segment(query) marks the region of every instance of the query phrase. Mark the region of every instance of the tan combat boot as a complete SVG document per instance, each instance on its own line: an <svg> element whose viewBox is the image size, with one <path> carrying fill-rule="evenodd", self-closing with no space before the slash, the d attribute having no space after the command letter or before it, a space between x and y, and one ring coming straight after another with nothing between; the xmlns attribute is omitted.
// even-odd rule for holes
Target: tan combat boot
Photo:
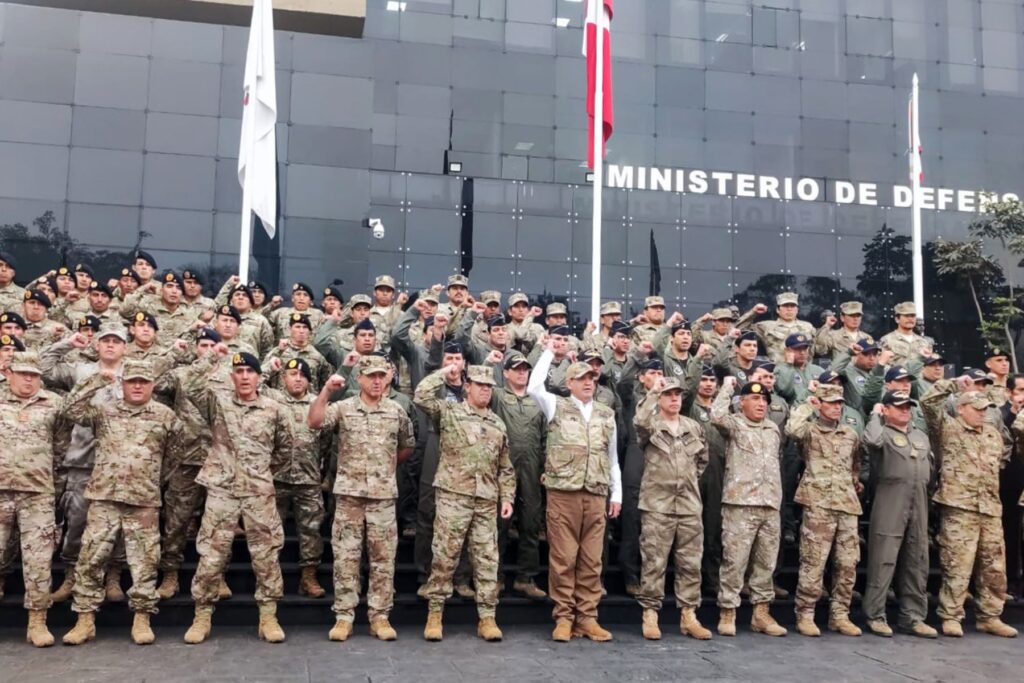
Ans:
<svg viewBox="0 0 1024 683"><path fill-rule="evenodd" d="M529 598L538 600L547 598L547 593L538 587L534 581L515 581L513 584L513 590L524 595Z"/></svg>
<svg viewBox="0 0 1024 683"><path fill-rule="evenodd" d="M454 587L454 592L463 599L468 600L475 600L475 590L469 584L456 584Z"/></svg>
<svg viewBox="0 0 1024 683"><path fill-rule="evenodd" d="M184 637L184 642L188 644L199 644L209 637L212 627L211 622L213 610L212 606L203 606L197 605L195 609L195 613L193 622Z"/></svg>
<svg viewBox="0 0 1024 683"><path fill-rule="evenodd" d="M95 613L91 612L78 613L76 625L63 637L62 642L66 645L79 645L93 639L96 633L95 624Z"/></svg>
<svg viewBox="0 0 1024 683"><path fill-rule="evenodd" d="M642 637L648 640L660 640L662 636L658 622L658 614L656 610L648 609L644 609L642 615Z"/></svg>
<svg viewBox="0 0 1024 683"><path fill-rule="evenodd" d="M340 619L337 619L329 634L329 640L336 642L344 642L349 638L352 632L353 628L352 622Z"/></svg>
<svg viewBox="0 0 1024 683"><path fill-rule="evenodd" d="M691 607L685 607L681 609L680 626L680 630L682 634L686 635L699 640L709 640L713 637L711 631L703 626L697 618L695 609Z"/></svg>
<svg viewBox="0 0 1024 683"><path fill-rule="evenodd" d="M479 619L478 625L477 636L488 642L497 642L502 640L503 636L502 632L497 625L493 616Z"/></svg>
<svg viewBox="0 0 1024 683"><path fill-rule="evenodd" d="M155 640L155 635L150 625L150 614L146 613L135 613L131 633L131 637L133 642L138 645L145 645L152 644Z"/></svg>
<svg viewBox="0 0 1024 683"><path fill-rule="evenodd" d="M227 584L225 579L222 574L218 587L218 600L226 600L231 598L233 594Z"/></svg>
<svg viewBox="0 0 1024 683"><path fill-rule="evenodd" d="M720 616L717 628L719 634L723 636L736 636L736 613L735 609L729 608L721 608L720 612Z"/></svg>
<svg viewBox="0 0 1024 683"><path fill-rule="evenodd" d="M787 630L779 625L769 613L769 603L760 603L754 606L751 624L752 630L770 636L779 637L787 635Z"/></svg>
<svg viewBox="0 0 1024 683"><path fill-rule="evenodd" d="M914 636L929 639L934 639L938 637L938 633L937 630L922 621L920 621L905 629L900 629L904 632Z"/></svg>
<svg viewBox="0 0 1024 683"><path fill-rule="evenodd" d="M46 623L46 610L30 610L28 616L28 624L26 637L26 641L36 647L48 647L54 644L54 638L47 628Z"/></svg>
<svg viewBox="0 0 1024 683"><path fill-rule="evenodd" d="M258 635L259 639L269 643L279 643L285 641L285 634L276 617L276 603L267 603L259 606L259 620Z"/></svg>
<svg viewBox="0 0 1024 683"><path fill-rule="evenodd" d="M179 590L178 572L174 571L169 571L164 574L160 585L157 590L158 597L162 600L166 600L175 596Z"/></svg>
<svg viewBox="0 0 1024 683"><path fill-rule="evenodd" d="M442 618L444 614L440 611L429 611L428 618L424 631L424 639L433 642L438 642L442 640L443 634Z"/></svg>
<svg viewBox="0 0 1024 683"><path fill-rule="evenodd" d="M370 627L370 635L375 637L382 641L393 641L397 639L397 633L390 623L388 617L379 617L371 622Z"/></svg>
<svg viewBox="0 0 1024 683"><path fill-rule="evenodd" d="M857 637L862 635L862 630L854 624L849 618L848 614L840 614L829 617L828 628L830 631L837 632L844 636Z"/></svg>
<svg viewBox="0 0 1024 683"><path fill-rule="evenodd" d="M126 598L120 584L120 580L123 566L119 563L109 565L106 576L105 583L105 597L106 601L115 603L124 602Z"/></svg>
<svg viewBox="0 0 1024 683"><path fill-rule="evenodd" d="M314 598L322 598L325 594L325 590L319 583L316 576L316 567L309 566L301 569L299 589L300 595L305 595Z"/></svg>
<svg viewBox="0 0 1024 683"><path fill-rule="evenodd" d="M1007 638L1012 638L1016 637L1018 633L1016 629L1006 624L998 617L988 619L978 620L976 624L976 631Z"/></svg>
<svg viewBox="0 0 1024 683"><path fill-rule="evenodd" d="M942 632L944 636L958 638L963 637L963 630L961 624L955 620L946 620L942 622Z"/></svg>
<svg viewBox="0 0 1024 683"><path fill-rule="evenodd" d="M72 596L73 590L75 583L75 565L68 564L66 568L64 580L57 590L51 593L51 600L54 604L66 601Z"/></svg>
<svg viewBox="0 0 1024 683"><path fill-rule="evenodd" d="M568 620L562 619L557 621L552 634L552 640L559 642L568 642L571 640L572 632L572 623Z"/></svg>
<svg viewBox="0 0 1024 683"><path fill-rule="evenodd" d="M893 630L884 619L879 619L875 620L867 620L867 626L870 632L875 635L888 638L893 637Z"/></svg>
<svg viewBox="0 0 1024 683"><path fill-rule="evenodd" d="M809 637L819 637L822 633L815 623L813 614L803 613L798 612L796 616L796 630L801 635Z"/></svg>
<svg viewBox="0 0 1024 683"><path fill-rule="evenodd" d="M595 619L588 619L584 621L577 621L573 626L572 635L575 637L587 638L596 642L604 642L611 641L613 637L612 633L603 628Z"/></svg>

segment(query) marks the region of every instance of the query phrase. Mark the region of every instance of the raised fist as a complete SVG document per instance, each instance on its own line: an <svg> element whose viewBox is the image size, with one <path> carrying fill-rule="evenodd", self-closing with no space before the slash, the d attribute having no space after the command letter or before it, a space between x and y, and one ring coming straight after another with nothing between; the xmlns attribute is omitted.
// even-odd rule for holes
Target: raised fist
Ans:
<svg viewBox="0 0 1024 683"><path fill-rule="evenodd" d="M323 389L328 392L334 393L332 392L343 390L346 384L344 377L337 374L332 374L325 383Z"/></svg>
<svg viewBox="0 0 1024 683"><path fill-rule="evenodd" d="M486 362L490 364L497 364L501 363L504 357L503 353L500 351L495 349L490 352L487 357Z"/></svg>
<svg viewBox="0 0 1024 683"><path fill-rule="evenodd" d="M74 348L81 349L87 348L89 345L89 341L86 336L79 332L76 332L70 336L69 341Z"/></svg>
<svg viewBox="0 0 1024 683"><path fill-rule="evenodd" d="M273 372L280 372L282 365L282 361L280 357L275 357L270 360L269 366Z"/></svg>
<svg viewBox="0 0 1024 683"><path fill-rule="evenodd" d="M540 318L543 314L543 309L538 306L531 306L529 313L530 317L535 318Z"/></svg>
<svg viewBox="0 0 1024 683"><path fill-rule="evenodd" d="M403 291L398 295L397 300L397 305L401 307L405 305L408 302L409 296L407 292Z"/></svg>
<svg viewBox="0 0 1024 683"><path fill-rule="evenodd" d="M356 351L350 351L345 357L343 363L343 367L354 367L359 360L360 356Z"/></svg>
<svg viewBox="0 0 1024 683"><path fill-rule="evenodd" d="M214 345L214 351L217 355L221 357L225 357L229 355L231 351L227 344L221 342Z"/></svg>
<svg viewBox="0 0 1024 683"><path fill-rule="evenodd" d="M764 304L759 303L754 306L754 313L758 315L764 314L768 311L768 307Z"/></svg>

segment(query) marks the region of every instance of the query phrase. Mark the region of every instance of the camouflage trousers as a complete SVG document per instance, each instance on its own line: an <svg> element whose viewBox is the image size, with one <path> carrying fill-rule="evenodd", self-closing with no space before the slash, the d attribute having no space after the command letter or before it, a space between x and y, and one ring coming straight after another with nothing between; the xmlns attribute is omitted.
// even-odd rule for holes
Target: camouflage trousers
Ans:
<svg viewBox="0 0 1024 683"><path fill-rule="evenodd" d="M143 507L108 501L93 500L90 505L80 553L76 568L72 610L81 613L97 611L105 598L105 578L107 565L119 538L123 538L132 585L127 593L130 609L142 613L156 613L159 598L156 592L157 569L160 556L159 507Z"/></svg>
<svg viewBox="0 0 1024 683"><path fill-rule="evenodd" d="M79 556L90 503L85 497L85 490L92 473L91 469L74 468L68 470L66 487L59 503L66 524L60 558L69 566L77 563ZM123 538L119 538L114 550L112 562L123 563L125 559L125 550Z"/></svg>
<svg viewBox="0 0 1024 683"><path fill-rule="evenodd" d="M334 557L333 573L335 598L333 608L337 620L354 622L354 612L359 600L361 581L361 559L365 540L369 564L369 584L367 594L368 617L371 622L379 618L387 618L393 606L395 562L398 542L396 514L396 501L392 499L371 499L337 494L335 515L332 530L332 546Z"/></svg>
<svg viewBox="0 0 1024 683"><path fill-rule="evenodd" d="M0 490L0 547L13 558L14 552L9 547L12 538L20 535L20 543L25 590L24 607L29 610L44 610L50 607L51 565L54 548L54 503L53 494Z"/></svg>
<svg viewBox="0 0 1024 683"><path fill-rule="evenodd" d="M662 606L665 593L665 578L668 560L672 556L675 569L675 596L678 607L697 608L701 601L701 565L704 541L702 520L700 515L680 515L668 514L642 510L640 546L642 565L641 590L638 596L638 602L644 609L659 610Z"/></svg>
<svg viewBox="0 0 1024 683"><path fill-rule="evenodd" d="M736 609L741 603L740 592L743 586L745 574L749 566L750 603L754 605L771 602L774 598L773 574L776 564L780 540L780 515L778 510L765 506L743 506L722 504L722 538L723 552L718 599L718 607Z"/></svg>
<svg viewBox="0 0 1024 683"><path fill-rule="evenodd" d="M833 558L832 585L830 604L830 614L833 618L848 615L856 576L856 568L860 558L860 547L858 535L858 516L843 512L809 506L803 508L803 520L800 533L800 568L795 600L795 607L797 614L813 615L822 590L825 567L831 552Z"/></svg>
<svg viewBox="0 0 1024 683"><path fill-rule="evenodd" d="M323 553L323 542L321 534L321 527L325 515L323 494L320 484L291 484L275 481L277 511L283 523L288 511L291 510L297 532L299 547L299 567L316 567L320 564Z"/></svg>
<svg viewBox="0 0 1024 683"><path fill-rule="evenodd" d="M205 489L195 481L201 466L187 465L179 465L172 470L167 483L162 511L164 528L160 569L164 572L178 572L183 561L188 532L194 517L201 510Z"/></svg>
<svg viewBox="0 0 1024 683"><path fill-rule="evenodd" d="M494 617L498 598L497 576L498 572L497 517L499 512L495 501L460 494L441 489L435 489L436 511L432 549L432 564L426 591L431 611L442 611L445 601L452 595L454 575L464 543L468 548L468 555L473 577L478 615L482 618Z"/></svg>
<svg viewBox="0 0 1024 683"><path fill-rule="evenodd" d="M938 598L937 615L944 620L962 621L965 615L964 605L973 573L975 587L974 600L977 619L997 618L1002 614L1007 586L1005 567L1005 544L1000 517L940 505L941 528L938 537L940 563L942 571L942 582Z"/></svg>
<svg viewBox="0 0 1024 683"><path fill-rule="evenodd" d="M283 582L279 559L279 553L284 543L284 534L273 495L258 495L237 497L221 490L207 489L204 513L197 539L197 549L200 559L191 587L192 596L198 606L209 606L217 601L220 581L230 559L235 530L241 517L256 582L255 598L258 604L276 603L283 596Z"/></svg>
<svg viewBox="0 0 1024 683"><path fill-rule="evenodd" d="M12 529L6 544L0 547L0 579L10 574L18 556L20 545L20 534L17 524Z"/></svg>

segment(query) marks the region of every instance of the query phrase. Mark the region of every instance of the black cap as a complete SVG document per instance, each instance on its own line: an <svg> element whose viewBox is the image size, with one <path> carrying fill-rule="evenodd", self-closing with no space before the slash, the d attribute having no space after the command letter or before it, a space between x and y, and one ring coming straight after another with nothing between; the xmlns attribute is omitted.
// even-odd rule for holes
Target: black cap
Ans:
<svg viewBox="0 0 1024 683"><path fill-rule="evenodd" d="M571 330L568 326L564 325L558 325L549 329L549 334L555 335L566 336L571 336Z"/></svg>
<svg viewBox="0 0 1024 683"><path fill-rule="evenodd" d="M711 377L717 379L717 374L713 366L709 365L703 365L701 371L701 377Z"/></svg>
<svg viewBox="0 0 1024 683"><path fill-rule="evenodd" d="M283 369L287 370L294 369L299 369L301 373L308 381L312 381L312 376L310 367L304 359L298 358L292 358L284 364Z"/></svg>
<svg viewBox="0 0 1024 683"><path fill-rule="evenodd" d="M17 269L17 265L16 261L13 256L9 251L0 251L0 262L7 263L8 267L16 271Z"/></svg>
<svg viewBox="0 0 1024 683"><path fill-rule="evenodd" d="M915 401L912 400L909 393L905 391L887 391L882 398L882 404L887 406L896 405L900 405L915 404Z"/></svg>
<svg viewBox="0 0 1024 683"><path fill-rule="evenodd" d="M942 356L934 351L930 357L922 358L923 361L923 365L928 366L936 364L944 364L946 359Z"/></svg>
<svg viewBox="0 0 1024 683"><path fill-rule="evenodd" d="M23 298L25 302L32 300L41 304L48 309L53 305L50 299L43 291L36 289L29 289L24 292Z"/></svg>
<svg viewBox="0 0 1024 683"><path fill-rule="evenodd" d="M671 333L674 334L680 330L691 330L691 325L690 321L684 318L683 320L678 323L674 324L671 328Z"/></svg>
<svg viewBox="0 0 1024 683"><path fill-rule="evenodd" d="M106 295L110 298L113 298L113 293L107 285L107 284L95 279L89 285L90 292L94 291L102 293Z"/></svg>
<svg viewBox="0 0 1024 683"><path fill-rule="evenodd" d="M311 330L312 326L308 315L299 313L293 313L289 318L289 326L298 324L300 325L304 325L307 329Z"/></svg>
<svg viewBox="0 0 1024 683"><path fill-rule="evenodd" d="M487 325L488 331L495 327L501 327L507 325L507 321L504 315L498 314L491 317L487 319Z"/></svg>
<svg viewBox="0 0 1024 683"><path fill-rule="evenodd" d="M742 342L747 341L752 341L757 342L758 340L757 335L751 331L747 331L737 336L734 342L734 346L739 346Z"/></svg>
<svg viewBox="0 0 1024 683"><path fill-rule="evenodd" d="M763 369L770 373L774 373L776 368L776 364L770 360L756 359L751 363L751 371Z"/></svg>
<svg viewBox="0 0 1024 683"><path fill-rule="evenodd" d="M354 326L354 332L357 332L361 330L367 330L371 331L376 332L376 328L368 316Z"/></svg>
<svg viewBox="0 0 1024 683"><path fill-rule="evenodd" d="M512 352L505 360L503 365L504 369L512 369L524 365L532 369L532 365L522 353L516 352Z"/></svg>
<svg viewBox="0 0 1024 683"><path fill-rule="evenodd" d="M741 396L752 395L762 395L766 397L766 399L770 398L771 392L766 386L758 382L748 382L741 388L740 393Z"/></svg>
<svg viewBox="0 0 1024 683"><path fill-rule="evenodd" d="M183 286L182 280L176 272L172 270L168 270L160 275L160 280L161 284L176 284L179 288Z"/></svg>
<svg viewBox="0 0 1024 683"><path fill-rule="evenodd" d="M992 358L1001 357L1005 357L1009 358L1009 353L1007 350L1000 347L987 347L984 358L987 360Z"/></svg>
<svg viewBox="0 0 1024 683"><path fill-rule="evenodd" d="M613 336L617 334L629 335L631 331L631 326L627 323L620 320L612 321L610 328L610 334Z"/></svg>
<svg viewBox="0 0 1024 683"><path fill-rule="evenodd" d="M27 324L20 314L9 311L0 314L0 325L5 324L16 324L23 330L27 330Z"/></svg>
<svg viewBox="0 0 1024 683"><path fill-rule="evenodd" d="M785 341L785 348L808 348L812 343L810 339L807 335L800 333L788 335Z"/></svg>
<svg viewBox="0 0 1024 683"><path fill-rule="evenodd" d="M82 263L78 263L74 268L74 273L84 273L88 275L92 278L96 277L93 270L88 264Z"/></svg>
<svg viewBox="0 0 1024 683"><path fill-rule="evenodd" d="M232 368L243 367L248 367L252 369L257 373L261 373L261 366L259 360L252 354L245 352L240 352L233 355L231 364Z"/></svg>
<svg viewBox="0 0 1024 683"><path fill-rule="evenodd" d="M975 368L966 368L963 374L975 382L987 382L991 384L992 380L985 371Z"/></svg>
<svg viewBox="0 0 1024 683"><path fill-rule="evenodd" d="M912 374L904 367L900 366L894 366L889 368L885 374L884 379L885 382L890 382L902 379L911 378Z"/></svg>
<svg viewBox="0 0 1024 683"><path fill-rule="evenodd" d="M825 370L818 378L818 382L821 384L830 384L837 380L843 381L843 376L833 370Z"/></svg>
<svg viewBox="0 0 1024 683"><path fill-rule="evenodd" d="M132 317L132 324L140 322L144 322L150 325L156 332L160 329L156 318L147 312L139 311Z"/></svg>
<svg viewBox="0 0 1024 683"><path fill-rule="evenodd" d="M308 284L301 282L297 282L293 284L292 289L293 294L299 291L305 292L311 299L315 298L312 288Z"/></svg>
<svg viewBox="0 0 1024 683"><path fill-rule="evenodd" d="M147 252L142 250L137 250L135 254L135 261L140 259L146 261L152 268L157 269L157 264L155 258Z"/></svg>
<svg viewBox="0 0 1024 683"><path fill-rule="evenodd" d="M227 304L220 306L217 312L217 315L222 316L227 316L231 317L239 324L241 324L241 316L238 310L234 306Z"/></svg>
<svg viewBox="0 0 1024 683"><path fill-rule="evenodd" d="M340 302L344 302L344 298L342 294L339 286L335 284L332 284L327 286L324 290L323 297L333 297L337 298Z"/></svg>
<svg viewBox="0 0 1024 683"><path fill-rule="evenodd" d="M0 336L0 348L7 347L12 347L17 351L21 352L25 351L25 347L22 341L18 338L14 336L4 334ZM0 260L4 260L1 256Z"/></svg>
<svg viewBox="0 0 1024 683"><path fill-rule="evenodd" d="M77 329L90 328L95 331L99 331L102 322L99 318L93 315L85 315L78 320Z"/></svg>
<svg viewBox="0 0 1024 683"><path fill-rule="evenodd" d="M209 340L215 343L222 343L222 336L215 330L209 327L202 327L197 334L197 341Z"/></svg>
<svg viewBox="0 0 1024 683"><path fill-rule="evenodd" d="M232 287L231 294L234 295L236 293L240 292L246 295L252 305L255 305L255 303L252 292L250 287L244 284L240 283Z"/></svg>
<svg viewBox="0 0 1024 683"><path fill-rule="evenodd" d="M446 342L443 348L443 353L448 354L463 354L463 348L461 344L457 342Z"/></svg>
<svg viewBox="0 0 1024 683"><path fill-rule="evenodd" d="M198 271L191 269L185 269L182 274L182 280L193 280L202 286L204 283L204 279Z"/></svg>
<svg viewBox="0 0 1024 683"><path fill-rule="evenodd" d="M137 284L142 284L142 279L134 269L130 267L126 267L121 269L119 276L119 278L124 278L129 277L133 279Z"/></svg>
<svg viewBox="0 0 1024 683"><path fill-rule="evenodd" d="M651 359L642 364L642 371L646 371L657 370L662 371L664 370L664 366L663 362L659 359Z"/></svg>
<svg viewBox="0 0 1024 683"><path fill-rule="evenodd" d="M268 290L264 284L258 281L250 281L248 284L248 288L251 292L258 289L263 292L265 296L268 296L269 294Z"/></svg>

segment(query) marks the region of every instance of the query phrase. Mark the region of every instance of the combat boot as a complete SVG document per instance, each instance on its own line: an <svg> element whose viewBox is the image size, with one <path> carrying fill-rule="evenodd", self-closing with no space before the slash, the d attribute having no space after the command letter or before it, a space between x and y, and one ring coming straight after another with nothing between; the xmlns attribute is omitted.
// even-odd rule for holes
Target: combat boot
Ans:
<svg viewBox="0 0 1024 683"><path fill-rule="evenodd" d="M123 566L119 563L109 565L106 576L105 583L105 597L106 601L115 603L124 602L126 598L120 584L120 580Z"/></svg>
<svg viewBox="0 0 1024 683"><path fill-rule="evenodd" d="M918 637L930 639L934 639L938 637L938 631L922 621L920 621L907 628L901 628L900 630L905 633Z"/></svg>
<svg viewBox="0 0 1024 683"><path fill-rule="evenodd" d="M160 585L157 590L158 597L162 600L166 600L175 596L179 590L178 571L169 571L164 574Z"/></svg>
<svg viewBox="0 0 1024 683"><path fill-rule="evenodd" d="M524 595L529 598L539 600L547 598L547 593L538 587L534 581L515 581L513 584L513 590Z"/></svg>
<svg viewBox="0 0 1024 683"><path fill-rule="evenodd" d="M855 637L862 635L861 629L854 624L849 618L848 614L842 614L829 617L828 628L831 631L840 633L841 635Z"/></svg>
<svg viewBox="0 0 1024 683"><path fill-rule="evenodd" d="M51 600L54 604L66 601L71 597L75 583L75 565L70 564L66 567L64 580L57 590L51 593Z"/></svg>
<svg viewBox="0 0 1024 683"><path fill-rule="evenodd" d="M955 620L946 620L942 622L942 632L944 636L958 638L963 637L963 630L961 624Z"/></svg>
<svg viewBox="0 0 1024 683"><path fill-rule="evenodd" d="M47 628L46 623L46 610L30 610L28 616L28 624L26 637L26 641L36 647L48 647L54 644L54 638Z"/></svg>
<svg viewBox="0 0 1024 683"><path fill-rule="evenodd" d="M596 642L605 642L610 641L614 638L611 633L600 626L598 622L594 619L574 622L572 634L575 637L584 637Z"/></svg>
<svg viewBox="0 0 1024 683"><path fill-rule="evenodd" d="M428 618L424 631L424 639L433 642L438 642L442 640L443 634L442 618L444 614L440 611L429 611Z"/></svg>
<svg viewBox="0 0 1024 683"><path fill-rule="evenodd" d="M976 621L976 631L1006 638L1015 638L1018 633L1016 629L1006 624L998 617Z"/></svg>
<svg viewBox="0 0 1024 683"><path fill-rule="evenodd" d="M497 642L502 640L503 636L502 632L497 625L493 616L479 619L478 625L477 636L488 642Z"/></svg>
<svg viewBox="0 0 1024 683"><path fill-rule="evenodd" d="M226 582L225 577L221 574L220 581L218 587L218 600L226 600L231 598L233 594Z"/></svg>
<svg viewBox="0 0 1024 683"><path fill-rule="evenodd" d="M96 635L95 622L95 613L91 612L78 613L76 624L71 631L64 635L62 642L66 645L79 645L93 639Z"/></svg>
<svg viewBox="0 0 1024 683"><path fill-rule="evenodd" d="M682 634L686 635L699 640L709 640L713 637L711 631L703 626L697 618L695 609L691 607L685 607L681 609L680 626L680 630Z"/></svg>
<svg viewBox="0 0 1024 683"><path fill-rule="evenodd" d="M572 623L568 620L562 619L556 621L556 625L552 634L552 640L559 642L569 642L572 635Z"/></svg>
<svg viewBox="0 0 1024 683"><path fill-rule="evenodd" d="M131 633L131 637L133 642L138 645L147 645L155 642L155 635L152 630L150 624L150 614L146 613L135 613Z"/></svg>
<svg viewBox="0 0 1024 683"><path fill-rule="evenodd" d="M382 641L393 641L397 639L397 633L390 623L388 617L379 617L371 622L369 630L371 635Z"/></svg>
<svg viewBox="0 0 1024 683"><path fill-rule="evenodd" d="M195 609L195 613L193 622L184 637L184 642L188 644L199 644L209 637L211 630L211 622L213 610L212 606L201 606L197 605Z"/></svg>
<svg viewBox="0 0 1024 683"><path fill-rule="evenodd" d="M310 566L301 568L299 589L299 593L313 598L322 598L325 594L325 590L319 583L316 576L316 567Z"/></svg>
<svg viewBox="0 0 1024 683"><path fill-rule="evenodd" d="M770 636L779 637L787 635L787 630L779 625L770 614L768 603L760 603L754 606L751 624L752 630Z"/></svg>
<svg viewBox="0 0 1024 683"><path fill-rule="evenodd" d="M279 643L285 641L285 634L276 617L276 603L267 603L259 606L259 618L258 635L259 639L269 643Z"/></svg>
<svg viewBox="0 0 1024 683"><path fill-rule="evenodd" d="M662 635L658 624L658 615L657 611L650 609L644 609L642 615L642 634L645 639L650 640L660 640Z"/></svg>
<svg viewBox="0 0 1024 683"><path fill-rule="evenodd" d="M641 585L637 582L630 582L625 585L625 590L628 595L632 597L636 597L641 591Z"/></svg>
<svg viewBox="0 0 1024 683"><path fill-rule="evenodd" d="M736 610L731 608L721 608L720 612L720 616L717 628L719 634L723 636L736 636Z"/></svg>
<svg viewBox="0 0 1024 683"><path fill-rule="evenodd" d="M796 621L796 630L801 635L809 637L819 637L822 633L815 623L813 614L799 613L798 611Z"/></svg>
<svg viewBox="0 0 1024 683"><path fill-rule="evenodd" d="M336 642L344 642L349 638L352 632L353 628L352 622L340 619L337 619L333 628L329 631L329 640Z"/></svg>
<svg viewBox="0 0 1024 683"><path fill-rule="evenodd" d="M453 591L460 597L466 600L475 600L475 592L473 588L467 584L456 584Z"/></svg>
<svg viewBox="0 0 1024 683"><path fill-rule="evenodd" d="M870 632L875 635L889 638L893 636L893 630L884 619L879 619L877 620L868 620L867 625Z"/></svg>

